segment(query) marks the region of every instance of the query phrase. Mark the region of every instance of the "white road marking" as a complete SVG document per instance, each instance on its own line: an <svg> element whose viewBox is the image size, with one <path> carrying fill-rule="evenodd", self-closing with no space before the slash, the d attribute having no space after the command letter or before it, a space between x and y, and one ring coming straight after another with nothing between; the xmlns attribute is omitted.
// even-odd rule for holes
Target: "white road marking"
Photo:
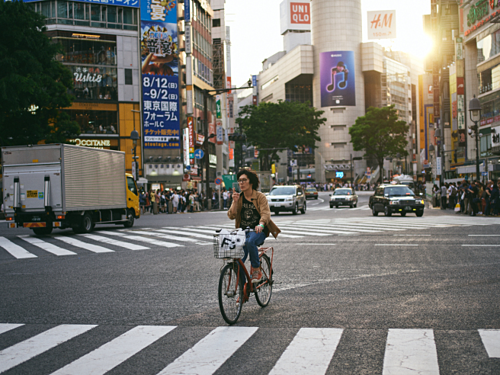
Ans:
<svg viewBox="0 0 500 375"><path fill-rule="evenodd" d="M359 232L374 233L381 232L381 230L371 229L363 229L359 226L349 225L322 225L320 226L326 230L341 230L342 233L347 232L353 231L354 232ZM305 225L301 225L301 227L309 227L311 226Z"/></svg>
<svg viewBox="0 0 500 375"><path fill-rule="evenodd" d="M200 240L190 238L180 237L170 235L156 232L151 230L147 232L143 233L136 231L134 231L134 233L144 235L146 235L158 237L181 242L192 242L198 245L210 245L214 243L210 242L200 242ZM119 230L124 232L128 232L128 230Z"/></svg>
<svg viewBox="0 0 500 375"><path fill-rule="evenodd" d="M281 356L269 374L269 375L320 374L325 374L330 362L335 352L342 335L343 329L335 328L301 328L290 344Z"/></svg>
<svg viewBox="0 0 500 375"><path fill-rule="evenodd" d="M0 324L0 334L7 332L11 330L19 327L25 325L23 324L15 324L3 323L5 324Z"/></svg>
<svg viewBox="0 0 500 375"><path fill-rule="evenodd" d="M467 236L478 237L499 237L500 235L500 234L470 234Z"/></svg>
<svg viewBox="0 0 500 375"><path fill-rule="evenodd" d="M247 341L258 329L257 327L218 327L211 332L194 346L179 357L157 375L177 374L211 375Z"/></svg>
<svg viewBox="0 0 500 375"><path fill-rule="evenodd" d="M392 236L404 236L417 237L432 236L429 234L395 234Z"/></svg>
<svg viewBox="0 0 500 375"><path fill-rule="evenodd" d="M95 350L69 364L53 373L51 375L99 375L104 374L114 368L146 347L150 345L174 329L176 326L137 326L118 337Z"/></svg>
<svg viewBox="0 0 500 375"><path fill-rule="evenodd" d="M184 247L184 245L169 242L156 240L146 237L134 235L130 235L112 231L107 231L109 232L103 232L109 235L120 237L124 239L129 240L141 242L144 242L158 246L170 248L175 247Z"/></svg>
<svg viewBox="0 0 500 375"><path fill-rule="evenodd" d="M212 236L189 232L190 233L184 232L183 233L183 228L179 228L179 230L173 230L161 229L155 230L158 232L183 236L188 236L200 238L208 239L212 241L213 239L213 234Z"/></svg>
<svg viewBox="0 0 500 375"><path fill-rule="evenodd" d="M201 233L214 234L214 231L212 230L197 229L200 227L189 227L185 226L187 227L181 227L180 229L183 231L187 232L191 232L193 231L197 233L199 232ZM165 229L174 230L179 229L178 227L162 227Z"/></svg>
<svg viewBox="0 0 500 375"><path fill-rule="evenodd" d="M354 233L354 229L352 232L346 231L333 230L325 229L312 229L306 226L296 226L298 227L290 226L284 226L280 229L288 229L295 230L299 232L304 235L315 235L328 236L332 234L360 234L355 232Z"/></svg>
<svg viewBox="0 0 500 375"><path fill-rule="evenodd" d="M500 247L500 244L462 244L462 247Z"/></svg>
<svg viewBox="0 0 500 375"><path fill-rule="evenodd" d="M374 244L374 246L415 246L415 247L420 245L417 244L408 244L410 243L397 244L391 243L393 244Z"/></svg>
<svg viewBox="0 0 500 375"><path fill-rule="evenodd" d="M389 329L386 345L383 367L383 375L412 375L416 374L435 375L439 375L439 368L433 330L429 329Z"/></svg>
<svg viewBox="0 0 500 375"><path fill-rule="evenodd" d="M489 358L500 358L500 330L496 329L478 329L479 333L484 346L488 354Z"/></svg>
<svg viewBox="0 0 500 375"><path fill-rule="evenodd" d="M95 325L60 325L55 327L26 340L0 351L0 372L4 372L44 352L89 330L97 326Z"/></svg>
<svg viewBox="0 0 500 375"><path fill-rule="evenodd" d="M337 244L333 243L315 243L310 242L306 243L295 243L295 245L310 246L334 246ZM288 244L287 245L288 247Z"/></svg>
<svg viewBox="0 0 500 375"><path fill-rule="evenodd" d="M62 241L71 245L85 249L95 253L104 253L113 252L115 251L101 246L86 243L69 236L54 236L55 239Z"/></svg>
<svg viewBox="0 0 500 375"><path fill-rule="evenodd" d="M4 237L0 237L0 247L4 248L9 253L16 258L19 259L37 258L37 256L27 251L23 248L22 247L15 244Z"/></svg>
<svg viewBox="0 0 500 375"><path fill-rule="evenodd" d="M132 250L145 250L150 248L142 246L141 245L137 245L121 241L120 241L102 236L91 234L82 234L79 236L83 236L92 240L117 246Z"/></svg>
<svg viewBox="0 0 500 375"><path fill-rule="evenodd" d="M31 237L28 235L18 235L18 237L27 242L57 256L76 255L74 252L64 249L35 237Z"/></svg>

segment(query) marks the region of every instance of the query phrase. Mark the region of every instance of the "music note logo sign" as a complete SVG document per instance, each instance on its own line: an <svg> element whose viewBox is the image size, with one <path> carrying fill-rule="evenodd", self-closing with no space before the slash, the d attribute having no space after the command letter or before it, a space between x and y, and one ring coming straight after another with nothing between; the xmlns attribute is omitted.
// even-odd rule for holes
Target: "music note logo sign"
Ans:
<svg viewBox="0 0 500 375"><path fill-rule="evenodd" d="M332 68L331 73L331 81L329 85L327 87L327 91L330 92L334 91L336 89L337 85L336 81L338 76L342 80L338 82L338 88L341 89L345 89L347 85L349 71L348 70L344 63L345 62L340 61L337 65L336 67Z"/></svg>
<svg viewBox="0 0 500 375"><path fill-rule="evenodd" d="M320 72L321 104L322 107L340 106L356 106L355 94L354 51L332 51L330 52L324 52L320 53Z"/></svg>

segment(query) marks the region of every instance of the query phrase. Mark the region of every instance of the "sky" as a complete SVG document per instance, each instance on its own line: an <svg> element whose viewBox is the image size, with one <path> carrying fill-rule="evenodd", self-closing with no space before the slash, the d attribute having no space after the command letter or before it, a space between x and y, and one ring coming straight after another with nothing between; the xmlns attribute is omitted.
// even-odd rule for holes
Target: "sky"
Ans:
<svg viewBox="0 0 500 375"><path fill-rule="evenodd" d="M280 32L280 4L283 0L226 0L225 8L226 18L226 25L231 27L231 73L233 85L240 86L246 82L252 74L258 74L262 68L262 61L276 53L283 50L283 38ZM430 13L430 0L361 0L362 10L363 41L367 41L367 12L379 10L396 10L396 16L397 38L393 40L380 40L379 43L386 47L423 57L430 49L430 40L423 32L423 23L422 16ZM344 4L350 1L344 0Z"/></svg>

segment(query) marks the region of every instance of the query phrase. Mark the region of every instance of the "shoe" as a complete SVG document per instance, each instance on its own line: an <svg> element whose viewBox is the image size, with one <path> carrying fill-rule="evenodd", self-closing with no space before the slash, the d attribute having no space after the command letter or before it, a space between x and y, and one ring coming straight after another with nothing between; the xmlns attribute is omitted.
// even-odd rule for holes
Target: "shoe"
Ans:
<svg viewBox="0 0 500 375"><path fill-rule="evenodd" d="M262 277L262 272L260 267L256 268L251 267L251 282L253 283L257 283L261 281Z"/></svg>

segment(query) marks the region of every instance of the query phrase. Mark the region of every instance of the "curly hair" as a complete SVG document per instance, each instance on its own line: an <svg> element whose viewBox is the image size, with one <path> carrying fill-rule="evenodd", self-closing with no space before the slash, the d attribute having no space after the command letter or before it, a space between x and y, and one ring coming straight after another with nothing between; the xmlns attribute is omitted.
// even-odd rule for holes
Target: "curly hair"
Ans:
<svg viewBox="0 0 500 375"><path fill-rule="evenodd" d="M251 185L252 185L253 190L257 190L260 184L260 181L257 175L254 171L246 169L241 169L237 174L237 178L239 181L240 176L244 174L246 175L249 180Z"/></svg>

